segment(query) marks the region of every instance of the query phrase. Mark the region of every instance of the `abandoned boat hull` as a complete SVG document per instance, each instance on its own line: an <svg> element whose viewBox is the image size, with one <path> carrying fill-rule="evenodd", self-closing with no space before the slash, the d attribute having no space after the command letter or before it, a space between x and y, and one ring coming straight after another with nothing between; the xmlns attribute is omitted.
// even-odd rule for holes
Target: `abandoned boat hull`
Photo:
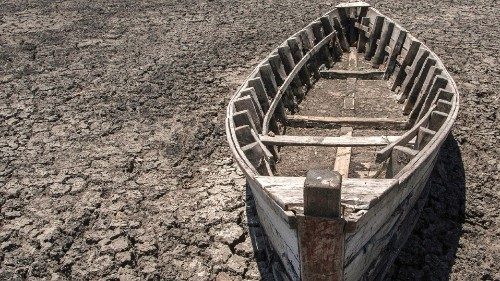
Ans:
<svg viewBox="0 0 500 281"><path fill-rule="evenodd" d="M259 218L268 238L291 280L377 280L382 278L411 231L427 194L425 187L437 158L438 151L450 131L458 112L458 93L455 83L437 56L400 26L364 2L341 5L294 35L262 61L238 90L229 103L226 122L228 142L236 161L244 173L254 196ZM285 137L283 127L290 126L289 112L294 113L297 96L301 99L319 77L348 79L352 85L353 76L357 79L386 79L398 102L403 103L407 129L404 134L395 138L384 137L388 144L377 152L377 161L384 163L385 178L351 178L348 170L331 173L319 172L322 176L331 177L327 187L313 180L314 172L303 177L275 175L275 164L279 159L279 147L283 145L309 145L337 147L337 157L341 150L350 152L351 147L384 145L380 138L352 137L352 133L336 137ZM377 70L350 71L320 71L319 65L330 66L354 48ZM374 124L391 127L398 123L382 118L307 118L307 126L318 123L336 122L336 126L370 126ZM317 206L325 197L337 199L326 203L331 212L320 213L326 209ZM340 156L335 159L334 170L343 168Z"/></svg>

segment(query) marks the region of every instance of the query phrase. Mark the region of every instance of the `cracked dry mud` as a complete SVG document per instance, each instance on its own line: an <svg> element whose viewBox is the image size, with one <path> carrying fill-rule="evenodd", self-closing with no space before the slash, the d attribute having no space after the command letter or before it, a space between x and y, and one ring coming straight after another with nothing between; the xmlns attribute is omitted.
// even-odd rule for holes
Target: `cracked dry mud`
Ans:
<svg viewBox="0 0 500 281"><path fill-rule="evenodd" d="M129 1L30 1L4 0L0 7L0 280L108 280L183 279L206 280L271 279L264 253L253 250L248 230L259 222L247 218L245 181L233 162L226 144L223 122L228 99L256 63L291 34L334 6L336 2L314 1ZM393 280L500 280L499 181L499 49L500 31L494 16L500 6L497 1L393 1L372 1L373 6L399 22L440 56L456 80L461 92L461 110L451 138L446 142L431 180L431 197L415 230L387 276Z"/></svg>

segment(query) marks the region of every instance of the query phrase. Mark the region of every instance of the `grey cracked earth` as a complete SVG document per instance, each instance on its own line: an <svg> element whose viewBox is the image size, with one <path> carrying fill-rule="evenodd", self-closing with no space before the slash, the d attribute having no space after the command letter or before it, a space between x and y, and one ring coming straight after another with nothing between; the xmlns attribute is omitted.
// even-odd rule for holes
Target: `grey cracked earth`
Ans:
<svg viewBox="0 0 500 281"><path fill-rule="evenodd" d="M245 181L233 162L226 144L223 122L229 97L257 63L288 36L337 4L323 1L159 1L155 0L139 1L33 1L3 0L0 7L0 280L190 280L251 280L272 278L265 253L253 250L248 230L259 222L247 220ZM371 1L372 5L400 23L437 53L455 78L461 93L461 109L453 134L445 144L431 181L431 195L417 226L389 273L389 280L500 280L499 181L500 160L499 73L500 30L495 16L500 7L499 1Z"/></svg>

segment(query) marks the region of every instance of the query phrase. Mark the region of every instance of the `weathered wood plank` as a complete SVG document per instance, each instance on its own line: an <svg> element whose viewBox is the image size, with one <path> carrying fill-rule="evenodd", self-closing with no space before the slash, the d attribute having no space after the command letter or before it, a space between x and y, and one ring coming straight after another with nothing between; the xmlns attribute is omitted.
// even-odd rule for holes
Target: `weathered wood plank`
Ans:
<svg viewBox="0 0 500 281"><path fill-rule="evenodd" d="M337 9L335 9L326 15L329 16L333 23L334 29L335 29L337 33L336 34L339 41L341 47L344 52L349 52L350 47L346 37L344 29L340 21L340 16Z"/></svg>
<svg viewBox="0 0 500 281"><path fill-rule="evenodd" d="M290 275L291 275L293 280L298 280L300 275L300 262L298 244L298 238L295 229L291 228L289 224L282 216L283 211L265 192L256 182L250 181L249 182L255 200L257 211L261 225L265 230L268 239Z"/></svg>
<svg viewBox="0 0 500 281"><path fill-rule="evenodd" d="M361 30L359 33L357 47L357 52L360 53L364 53L366 50L366 45L368 41L368 37L367 35L369 31L370 18L366 17L363 17L359 25Z"/></svg>
<svg viewBox="0 0 500 281"><path fill-rule="evenodd" d="M437 132L421 126L419 129L417 136L417 141L414 146L416 150L417 149L419 150L426 146L435 135L436 133Z"/></svg>
<svg viewBox="0 0 500 281"><path fill-rule="evenodd" d="M436 60L430 57L427 57L423 67L421 68L417 78L415 80L412 87L407 96L406 94L401 94L398 99L398 102L401 103L405 101L406 98L406 102L409 106L413 106L417 99L419 94L420 93L428 74L431 69L431 67L435 65L436 64Z"/></svg>
<svg viewBox="0 0 500 281"><path fill-rule="evenodd" d="M394 22L387 18L386 18L383 25L382 32L380 37L380 41L377 47L375 54L372 59L372 66L375 67L379 67L379 65L383 63L385 57L386 57L387 53L385 50L389 43L393 32L394 26Z"/></svg>
<svg viewBox="0 0 500 281"><path fill-rule="evenodd" d="M384 76L384 79L389 79L389 78L393 73L396 66L396 60L399 55L400 55L404 41L405 41L407 32L404 30L396 26L394 29L393 34L397 32L398 36L394 42L395 43L390 45L391 49L388 60L387 65L386 72Z"/></svg>
<svg viewBox="0 0 500 281"><path fill-rule="evenodd" d="M408 99L407 100L403 109L403 114L407 115L411 113L415 106L415 104L419 104L422 100L422 96L425 96L425 93L428 92L436 76L440 74L443 70L435 66L431 66L430 69L427 74L419 92L416 93L416 96L413 97Z"/></svg>
<svg viewBox="0 0 500 281"><path fill-rule="evenodd" d="M397 174L417 155L419 151L405 146L395 146L392 151L390 160L387 168L386 177L391 178Z"/></svg>
<svg viewBox="0 0 500 281"><path fill-rule="evenodd" d="M370 37L368 41L368 45L366 49L365 55L365 59L370 61L375 53L377 46L377 42L380 37L381 34L384 21L385 18L382 16L376 16L372 31L371 32Z"/></svg>
<svg viewBox="0 0 500 281"><path fill-rule="evenodd" d="M348 178L344 178L342 182L341 195L341 204L356 210L364 210L375 204L379 198L398 182L394 179L370 179ZM294 207L303 206L303 189L305 177L273 177L259 176L255 179L264 189L268 191L271 197L277 202L279 206L285 210L289 210Z"/></svg>
<svg viewBox="0 0 500 281"><path fill-rule="evenodd" d="M438 111L432 111L429 121L429 125L428 127L429 129L437 132L444 123L448 117L449 115L446 113Z"/></svg>
<svg viewBox="0 0 500 281"><path fill-rule="evenodd" d="M400 88L399 92L400 96L399 96L398 100L405 100L411 88L414 84L414 82L421 70L426 60L429 56L430 52L424 48L420 48L411 66L408 70L407 74Z"/></svg>
<svg viewBox="0 0 500 281"><path fill-rule="evenodd" d="M313 136L304 136L282 135L268 136L261 135L260 140L265 144L283 146L319 146L340 147L347 146L351 147L372 146L384 146L394 141L398 140L400 136L343 136L335 137Z"/></svg>
<svg viewBox="0 0 500 281"><path fill-rule="evenodd" d="M393 82L391 88L392 91L395 91L401 84L405 78L406 76L406 68L413 63L414 59L417 54L418 50L420 49L421 43L407 34L404 41L403 46L407 44L410 44L405 55L403 57L401 64Z"/></svg>
<svg viewBox="0 0 500 281"><path fill-rule="evenodd" d="M384 75L385 71L375 70L336 70L330 69L328 70L324 70L320 71L321 77L329 79L341 79L354 78L362 80L377 80L382 79L383 75Z"/></svg>
<svg viewBox="0 0 500 281"><path fill-rule="evenodd" d="M348 178L350 162L351 158L351 152L352 148L350 147L338 147L337 150L333 170L339 172L342 177L344 178ZM352 127L342 127L340 133L347 137L352 137L352 131L353 131Z"/></svg>
<svg viewBox="0 0 500 281"><path fill-rule="evenodd" d="M264 113L266 113L269 108L270 103L269 102L269 98L266 91L263 83L261 78L259 77L255 77L257 78L249 79L248 81L248 85L249 89L253 89L255 92L257 96L259 102Z"/></svg>
<svg viewBox="0 0 500 281"><path fill-rule="evenodd" d="M311 25L315 39L315 44L318 44L325 36L322 26L322 25L320 21L314 21ZM328 49L328 45L324 45L320 50L318 54L321 56L322 60L326 67L330 68L333 64L333 59Z"/></svg>
<svg viewBox="0 0 500 281"><path fill-rule="evenodd" d="M351 126L357 128L387 128L402 129L406 128L406 121L387 118L367 118L345 117L331 117L311 116L292 115L288 116L287 125L292 126L317 127L332 127Z"/></svg>
<svg viewBox="0 0 500 281"><path fill-rule="evenodd" d="M253 124L259 134L262 130L260 119L258 115L257 111L255 107L254 102L251 97L247 96L246 96L235 99L233 103L236 111L238 112L241 111L248 111L248 113L253 122Z"/></svg>
<svg viewBox="0 0 500 281"><path fill-rule="evenodd" d="M433 84L426 97L425 96L425 100L422 104L421 108L418 113L418 117L415 119L417 120L421 119L423 117L430 107L436 96L439 90L442 89L446 88L449 82L447 78L443 76L439 75L438 74L434 80ZM414 118L413 111L410 115L410 120L416 120L412 118Z"/></svg>

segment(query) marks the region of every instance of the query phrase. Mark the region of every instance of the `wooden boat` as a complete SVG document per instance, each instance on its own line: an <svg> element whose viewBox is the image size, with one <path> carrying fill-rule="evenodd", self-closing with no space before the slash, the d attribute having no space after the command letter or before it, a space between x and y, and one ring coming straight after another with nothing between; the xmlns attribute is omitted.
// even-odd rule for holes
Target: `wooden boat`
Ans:
<svg viewBox="0 0 500 281"><path fill-rule="evenodd" d="M228 106L226 124L228 142L236 161L245 174L255 199L259 218L270 243L279 257L290 280L366 280L381 279L401 248L413 227L425 196L424 188L435 163L440 148L457 116L459 99L456 85L449 73L435 54L398 24L364 2L341 4L292 36L274 50L254 70L232 98Z"/></svg>

